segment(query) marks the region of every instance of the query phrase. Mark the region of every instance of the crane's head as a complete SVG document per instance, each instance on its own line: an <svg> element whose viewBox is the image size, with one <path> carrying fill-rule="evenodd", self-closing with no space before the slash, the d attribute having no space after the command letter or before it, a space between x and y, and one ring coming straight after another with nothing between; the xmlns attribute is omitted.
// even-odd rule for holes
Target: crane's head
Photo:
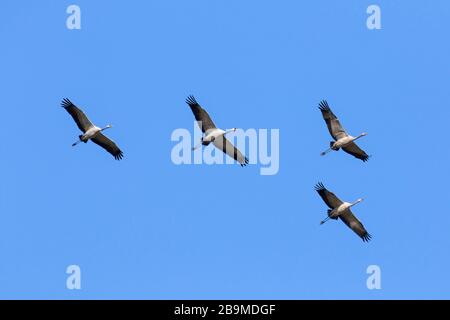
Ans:
<svg viewBox="0 0 450 320"><path fill-rule="evenodd" d="M361 133L361 136L367 136L367 134L368 133L365 132Z"/></svg>

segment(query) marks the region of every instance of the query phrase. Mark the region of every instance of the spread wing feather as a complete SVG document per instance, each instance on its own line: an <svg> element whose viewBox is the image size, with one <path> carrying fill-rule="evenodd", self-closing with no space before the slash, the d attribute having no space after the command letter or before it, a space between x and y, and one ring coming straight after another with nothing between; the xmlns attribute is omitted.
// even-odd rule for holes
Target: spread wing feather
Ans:
<svg viewBox="0 0 450 320"><path fill-rule="evenodd" d="M93 127L93 124L84 113L84 112L72 103L69 99L65 98L61 101L61 106L66 109L66 111L70 114L80 130L84 133L90 128Z"/></svg>
<svg viewBox="0 0 450 320"><path fill-rule="evenodd" d="M194 96L190 95L186 100L186 102L189 106L190 107L199 126L203 133L207 132L209 130L216 128L215 124L214 123L211 119L208 113L199 105Z"/></svg>

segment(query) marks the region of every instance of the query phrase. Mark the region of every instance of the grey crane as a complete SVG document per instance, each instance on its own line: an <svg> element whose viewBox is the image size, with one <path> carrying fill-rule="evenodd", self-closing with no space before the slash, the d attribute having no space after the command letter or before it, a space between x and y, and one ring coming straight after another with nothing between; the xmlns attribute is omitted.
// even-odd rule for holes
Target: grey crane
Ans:
<svg viewBox="0 0 450 320"><path fill-rule="evenodd" d="M326 100L324 100L319 103L319 108L327 125L329 131L331 135L335 141L330 141L330 148L320 154L323 156L332 150L337 151L342 148L342 150L365 162L369 160L369 156L361 149L357 145L355 141L367 135L367 133L362 133L358 136L354 137L348 134L345 130L341 124L339 120L331 110Z"/></svg>
<svg viewBox="0 0 450 320"><path fill-rule="evenodd" d="M249 160L234 146L231 143L225 136L227 133L234 132L238 129L234 128L227 131L217 128L207 112L199 105L194 96L190 95L186 100L186 102L191 109L198 124L204 135L201 139L200 143L191 149L196 150L202 146L206 146L213 142L215 147L222 151L232 158L234 158L241 166L245 166L248 164Z"/></svg>
<svg viewBox="0 0 450 320"><path fill-rule="evenodd" d="M351 207L363 201L361 198L352 203L346 202L341 201L335 194L326 189L323 183L319 183L315 187L315 189L326 204L330 208L327 212L327 218L320 222L321 225L330 219L336 220L339 219L341 220L360 237L364 242L368 242L372 237L367 231L363 225L355 216L351 211Z"/></svg>
<svg viewBox="0 0 450 320"><path fill-rule="evenodd" d="M121 160L123 157L123 153L117 145L112 140L107 137L101 132L112 127L110 124L103 128L100 128L94 125L88 118L81 109L76 106L68 99L64 98L61 103L61 106L70 114L80 130L84 133L78 137L80 139L71 145L75 147L78 143L82 142L86 143L90 140L96 144L100 146L113 155L116 160Z"/></svg>

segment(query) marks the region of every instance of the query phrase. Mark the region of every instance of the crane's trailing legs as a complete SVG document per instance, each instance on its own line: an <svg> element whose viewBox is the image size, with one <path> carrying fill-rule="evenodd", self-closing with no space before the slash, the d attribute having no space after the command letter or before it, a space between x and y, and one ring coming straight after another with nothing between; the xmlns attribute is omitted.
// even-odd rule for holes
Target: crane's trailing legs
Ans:
<svg viewBox="0 0 450 320"><path fill-rule="evenodd" d="M94 137L99 132L101 132L107 129L112 128L112 125L108 124L106 127L102 128L93 128L94 129L93 131L89 130L84 134L83 135L79 135L79 140L73 143L72 145L73 147L80 143L81 142L87 143L88 140Z"/></svg>
<svg viewBox="0 0 450 320"><path fill-rule="evenodd" d="M322 225L328 221L331 217L329 215L328 217L320 222L320 225Z"/></svg>
<svg viewBox="0 0 450 320"><path fill-rule="evenodd" d="M331 150L337 151L341 148L342 148L359 139L367 135L365 132L356 137L348 136L343 138L336 141L331 141L330 144L330 148L321 153L321 156L323 156L330 152Z"/></svg>
<svg viewBox="0 0 450 320"><path fill-rule="evenodd" d="M344 203L339 207L332 210L328 210L328 214L327 218L321 221L320 224L321 225L322 225L328 221L329 219L333 219L337 220L339 216L345 212L347 210L348 210L355 205L363 201L365 199L360 198L355 201L356 202L350 203Z"/></svg>
<svg viewBox="0 0 450 320"><path fill-rule="evenodd" d="M196 146L192 147L192 151L194 151L198 149L202 146L203 142L203 140L201 140L200 143L199 142Z"/></svg>
<svg viewBox="0 0 450 320"><path fill-rule="evenodd" d="M321 152L320 156L321 154L321 156L325 156L325 155L333 150L334 149L330 148L328 149L323 152Z"/></svg>
<svg viewBox="0 0 450 320"><path fill-rule="evenodd" d="M330 143L330 148L329 148L323 152L322 151L321 156L324 156L328 153L332 151L332 150L337 151L341 148L339 147L335 146L336 142L332 141Z"/></svg>

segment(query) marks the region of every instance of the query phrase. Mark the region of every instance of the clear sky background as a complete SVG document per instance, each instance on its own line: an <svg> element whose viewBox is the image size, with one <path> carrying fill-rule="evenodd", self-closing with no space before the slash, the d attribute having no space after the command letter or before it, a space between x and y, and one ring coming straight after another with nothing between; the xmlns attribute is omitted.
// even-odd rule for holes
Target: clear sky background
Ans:
<svg viewBox="0 0 450 320"><path fill-rule="evenodd" d="M0 193L0 298L268 299L351 298L359 299L426 298L450 298L450 220L448 180L449 149L448 140L450 53L449 34L450 4L447 0L426 1L206 1L20 1L4 0L0 2L0 103L2 123ZM179 127L194 130L192 113L184 101L188 94L194 94L220 127L280 129L280 172L274 176L261 176L259 164L246 167L226 165L174 165L171 160L171 132ZM119 162L92 143L71 148L79 132L71 118L59 105L65 96L81 107L98 126L115 125L107 133L124 151L125 159ZM320 99L326 99L351 134L370 133L358 143L373 157L367 164L341 152L319 157L331 139L317 106ZM353 210L373 236L371 243L364 243L339 220L318 226L327 209L312 187L320 180L344 200L366 199ZM82 267L82 290L67 290L65 269L73 263ZM371 291L366 288L366 268L375 263L382 271L382 290ZM81 6L82 30L66 29L66 9L71 3ZM375 2L382 9L382 30L368 30L366 8Z"/></svg>

